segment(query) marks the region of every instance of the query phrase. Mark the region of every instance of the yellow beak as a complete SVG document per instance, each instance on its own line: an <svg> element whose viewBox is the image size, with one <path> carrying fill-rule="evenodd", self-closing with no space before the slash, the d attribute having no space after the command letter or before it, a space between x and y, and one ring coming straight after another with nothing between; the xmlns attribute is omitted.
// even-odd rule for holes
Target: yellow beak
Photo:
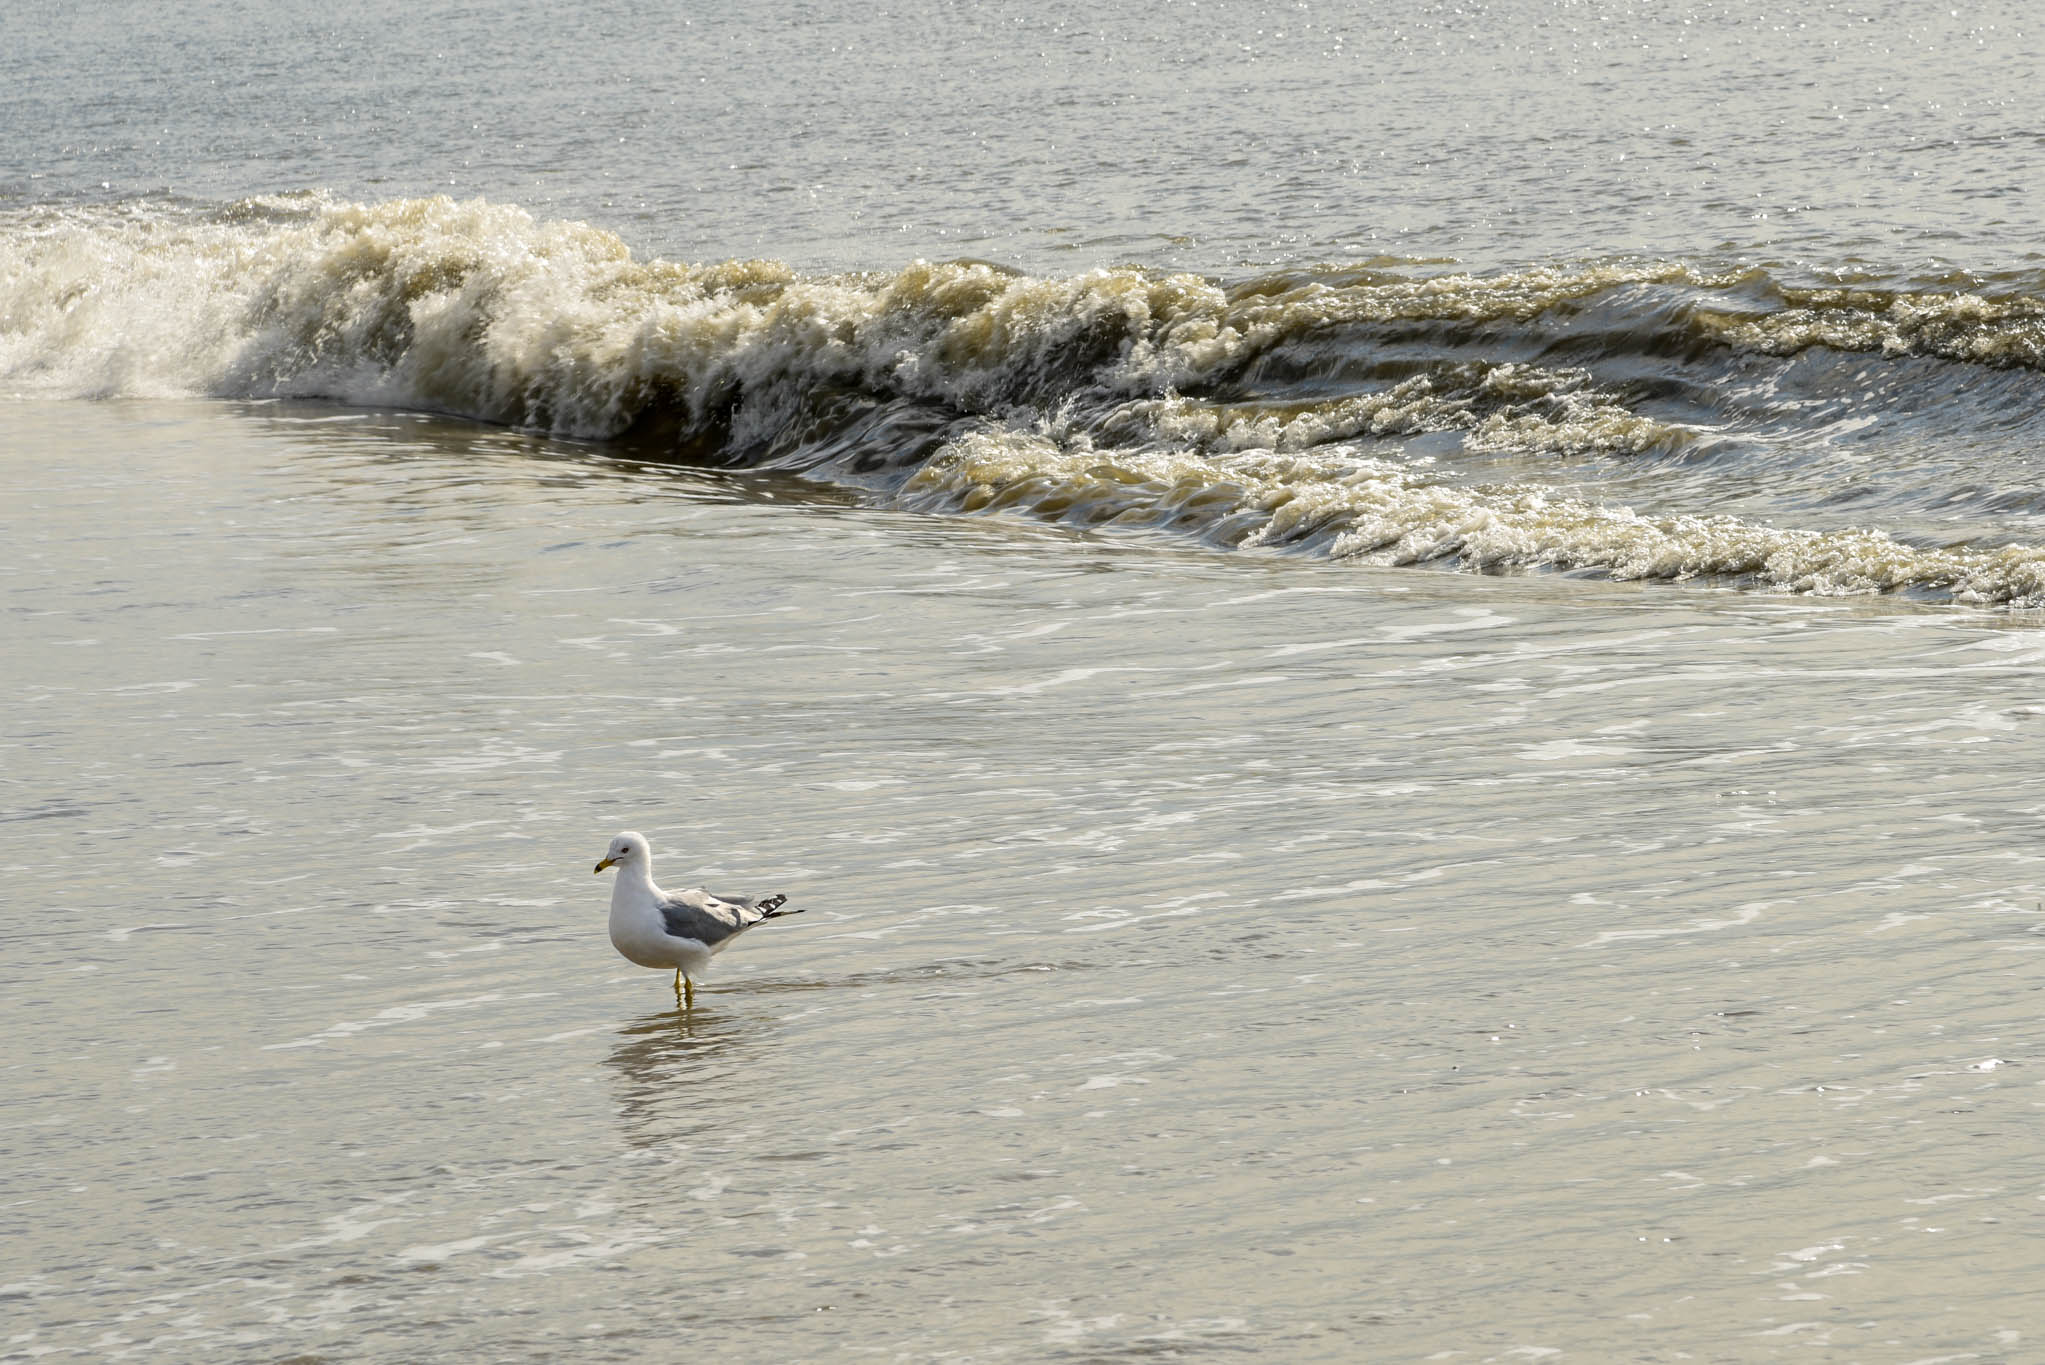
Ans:
<svg viewBox="0 0 2045 1365"><path fill-rule="evenodd" d="M615 859L607 856L594 867L594 873L598 874L615 864Z"/></svg>

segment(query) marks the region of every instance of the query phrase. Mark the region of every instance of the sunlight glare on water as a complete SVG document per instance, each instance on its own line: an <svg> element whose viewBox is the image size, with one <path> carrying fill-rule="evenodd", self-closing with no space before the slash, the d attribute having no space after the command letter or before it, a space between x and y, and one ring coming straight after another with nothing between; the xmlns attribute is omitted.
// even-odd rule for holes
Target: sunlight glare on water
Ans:
<svg viewBox="0 0 2045 1365"><path fill-rule="evenodd" d="M854 1340L898 1354L1252 1350L1303 1359L1553 1346L1621 1357L1660 1334L1712 1353L1986 1346L2029 1325L1999 1287L2028 1272L2040 870L2004 833L2039 805L2023 742L2042 717L2029 629L1946 611L1239 562L997 523L932 521L833 503L796 484L685 477L426 418L327 418L315 409L122 405L35 413L38 463L10 468L17 663L10 846L37 896L10 925L11 1128L19 1350L438 1359L656 1350L679 1333L779 1359ZM809 913L753 932L680 1018L664 981L611 955L590 863L625 825L648 830L663 877L786 890ZM103 444L144 425L153 439L112 477Z"/></svg>

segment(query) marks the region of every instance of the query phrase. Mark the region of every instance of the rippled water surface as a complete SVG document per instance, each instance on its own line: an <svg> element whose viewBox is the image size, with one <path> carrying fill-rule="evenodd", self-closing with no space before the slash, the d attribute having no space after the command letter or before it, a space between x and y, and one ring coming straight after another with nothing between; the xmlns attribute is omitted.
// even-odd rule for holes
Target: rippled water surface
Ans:
<svg viewBox="0 0 2045 1365"><path fill-rule="evenodd" d="M1047 272L1133 260L1204 270L1411 255L1495 266L1632 250L1688 256L1722 246L1891 267L1941 260L1993 272L2035 257L2045 146L2045 28L2023 0L1931 6L1896 0L1850 0L1793 9L1759 0L1645 4L1630 0L1428 0L1401 6L1165 0L1161 4L928 0L863 7L793 0L656 13L606 0L579 6L572 22L533 0L377 0L329 9L20 0L0 69L13 93L0 107L0 192L25 196L175 194L228 201L258 192L327 188L354 198L477 193L624 229L641 248L684 259L769 255L820 267L893 267L914 256L976 255Z"/></svg>
<svg viewBox="0 0 2045 1365"><path fill-rule="evenodd" d="M2028 5L1496 3L772 3L674 9L498 0L328 7L16 0L0 24L0 1361L1032 1360L2025 1362L2044 1358L2045 782L2045 256L2045 54ZM613 953L595 861L622 828L648 834L664 884L787 894L804 915L753 930L678 1014L667 979Z"/></svg>
<svg viewBox="0 0 2045 1365"><path fill-rule="evenodd" d="M2009 616L1684 589L1355 570L863 508L773 476L692 476L434 419L282 406L118 403L17 408L5 475L10 702L6 759L6 1350L23 1358L635 1359L686 1347L755 1360L832 1356L1501 1358L1540 1347L1582 1358L2025 1358L2037 1345L2040 899L2037 632ZM784 889L809 912L750 935L682 1018L663 980L612 955L591 863L624 825L650 833L665 875Z"/></svg>

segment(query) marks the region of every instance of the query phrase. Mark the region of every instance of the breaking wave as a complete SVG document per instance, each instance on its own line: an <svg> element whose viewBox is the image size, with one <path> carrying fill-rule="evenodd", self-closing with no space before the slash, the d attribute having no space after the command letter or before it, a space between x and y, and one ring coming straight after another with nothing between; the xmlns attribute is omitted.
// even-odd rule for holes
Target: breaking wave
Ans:
<svg viewBox="0 0 2045 1365"><path fill-rule="evenodd" d="M1226 280L1129 268L1043 279L979 261L918 262L894 271L815 276L769 260L692 265L636 258L616 235L580 222L540 222L513 206L432 198L363 205L292 195L221 207L164 203L0 214L0 391L12 397L288 397L433 410L717 466L777 468L862 487L913 508L959 514L998 510L1379 564L1440 563L1489 572L1553 569L1631 579L1718 579L1807 594L1903 593L1932 600L2045 605L2038 443L2045 375L2045 280L1790 281L1757 267L1621 261L1477 276L1399 261Z"/></svg>

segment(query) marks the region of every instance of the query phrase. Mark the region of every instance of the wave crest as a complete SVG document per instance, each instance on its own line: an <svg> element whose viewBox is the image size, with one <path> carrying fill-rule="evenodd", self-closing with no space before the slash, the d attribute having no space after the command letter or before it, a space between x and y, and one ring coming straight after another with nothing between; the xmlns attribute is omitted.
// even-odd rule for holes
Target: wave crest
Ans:
<svg viewBox="0 0 2045 1365"><path fill-rule="evenodd" d="M1819 349L2028 370L2045 369L2045 291L2013 277L1999 297L1953 289L1790 288L1756 268L1714 272L1662 261L1420 276L1385 267L1296 271L1233 282L1125 268L1040 279L982 261L917 262L897 271L810 276L776 261L639 261L617 235L583 223L539 221L515 206L441 198L358 204L290 195L223 206L137 205L0 213L0 388L16 395L294 397L438 411L711 463L785 468L866 486L918 506L967 511L1006 506L1076 522L1169 527L1231 545L1285 547L1383 563L1446 562L1487 570L1545 567L1631 578L1726 577L1801 592L1908 592L1968 601L2037 602L2038 558L2031 550L1930 549L1850 527L1775 530L1752 520L1681 514L1682 499L1713 495L1716 462L1757 488L1782 484L1806 511L1842 494L1842 475L1812 452L1874 425L1869 402L1925 407L1894 379L1891 398L1796 390L1832 379L1773 360ZM2002 426L2045 408L2020 389L1986 396ZM1598 485L1625 482L1646 513L1610 506ZM2009 506L2010 490L1977 480L1983 506ZM1512 480L1481 477L1484 460L1514 462ZM1864 460L1849 450L1841 467L1864 484Z"/></svg>

